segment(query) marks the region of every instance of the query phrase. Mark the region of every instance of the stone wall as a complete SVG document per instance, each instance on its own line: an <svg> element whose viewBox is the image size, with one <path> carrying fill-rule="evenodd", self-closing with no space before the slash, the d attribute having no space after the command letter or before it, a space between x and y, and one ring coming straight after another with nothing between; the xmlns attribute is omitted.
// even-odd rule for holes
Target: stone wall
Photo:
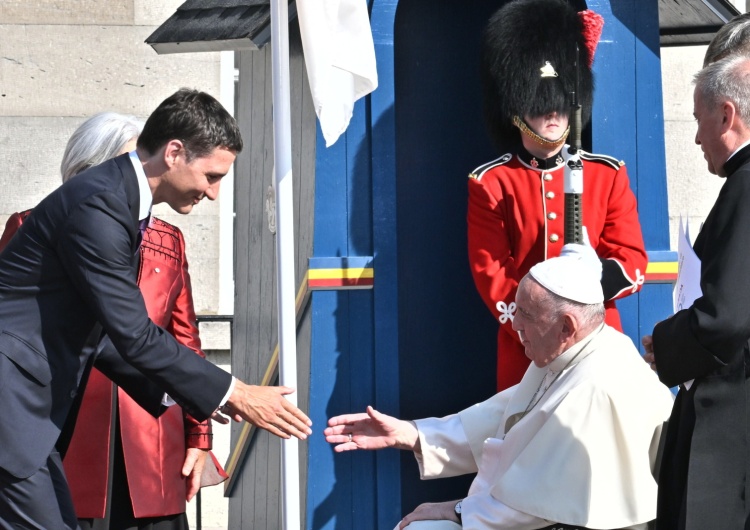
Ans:
<svg viewBox="0 0 750 530"><path fill-rule="evenodd" d="M679 229L680 217L688 221L692 240L697 236L699 229L709 212L725 179L709 173L701 148L695 142L697 127L693 114L693 77L701 69L706 46L667 48L662 49L662 68L664 103L665 150L666 154L671 248L675 250ZM641 216L648 216L649 212L641 212Z"/></svg>
<svg viewBox="0 0 750 530"><path fill-rule="evenodd" d="M668 193L670 228L670 247L675 250L679 230L680 216L689 222L691 239L695 239L725 180L709 173L700 147L695 142L697 127L693 114L693 77L702 67L706 46L667 47L661 49L665 132L666 170ZM731 0L740 12L747 12L750 0ZM641 218L651 214L640 211Z"/></svg>

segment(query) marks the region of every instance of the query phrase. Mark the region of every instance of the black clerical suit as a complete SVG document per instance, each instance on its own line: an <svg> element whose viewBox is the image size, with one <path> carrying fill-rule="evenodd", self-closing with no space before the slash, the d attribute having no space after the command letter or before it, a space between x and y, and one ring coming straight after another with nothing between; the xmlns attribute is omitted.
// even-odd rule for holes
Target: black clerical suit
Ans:
<svg viewBox="0 0 750 530"><path fill-rule="evenodd" d="M695 379L689 390L680 390L670 419L660 473L657 528L661 530L747 529L750 512L750 393L748 378L750 371L750 219L750 146L746 146L725 163L726 181L694 244L694 248L701 261L701 286L703 295L690 307L657 324L653 332L654 351L659 378L667 385L673 386Z"/></svg>
<svg viewBox="0 0 750 530"><path fill-rule="evenodd" d="M7 492L23 482L16 479L39 481L37 470L56 463L48 461L54 445L90 368L93 349L84 347L100 325L123 358L177 401L191 415L200 421L210 416L229 389L232 376L179 344L169 333L150 322L136 279L136 258L139 241L139 193L137 177L127 154L81 173L45 198L34 210L0 256L0 402L3 406L0 422L0 528L13 528L8 511L11 503L18 512L18 498L8 500ZM102 354L95 365L130 392L138 395L137 378L114 359ZM35 495L56 495L47 500L47 510L54 512L58 505L67 521L67 504L59 499L67 494L67 484L49 469L54 488ZM32 513L45 504L37 499L26 509L21 505L20 510Z"/></svg>

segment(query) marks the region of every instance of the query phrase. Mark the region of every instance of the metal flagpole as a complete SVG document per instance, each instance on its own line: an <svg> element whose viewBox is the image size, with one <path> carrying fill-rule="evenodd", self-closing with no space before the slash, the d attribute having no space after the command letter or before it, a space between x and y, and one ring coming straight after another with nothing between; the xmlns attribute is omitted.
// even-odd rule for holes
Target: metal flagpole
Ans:
<svg viewBox="0 0 750 530"><path fill-rule="evenodd" d="M279 355L279 376L281 385L297 388L296 353L295 297L293 201L290 101L288 24L288 5L286 0L271 0L271 25L274 149L274 173L276 197L276 255ZM285 530L301 530L298 440L294 437L282 441L282 525ZM297 393L285 396L297 406Z"/></svg>

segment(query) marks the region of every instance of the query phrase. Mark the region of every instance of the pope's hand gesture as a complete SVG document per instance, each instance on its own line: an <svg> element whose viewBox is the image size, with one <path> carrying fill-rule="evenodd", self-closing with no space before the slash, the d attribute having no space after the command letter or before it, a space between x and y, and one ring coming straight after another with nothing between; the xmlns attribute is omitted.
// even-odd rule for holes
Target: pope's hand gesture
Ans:
<svg viewBox="0 0 750 530"><path fill-rule="evenodd" d="M380 413L369 405L365 413L342 415L331 418L328 422L329 427L325 429L324 433L328 442L335 445L334 450L340 452L360 449L373 450L391 447L418 451L419 440L417 428L410 422L402 420Z"/></svg>

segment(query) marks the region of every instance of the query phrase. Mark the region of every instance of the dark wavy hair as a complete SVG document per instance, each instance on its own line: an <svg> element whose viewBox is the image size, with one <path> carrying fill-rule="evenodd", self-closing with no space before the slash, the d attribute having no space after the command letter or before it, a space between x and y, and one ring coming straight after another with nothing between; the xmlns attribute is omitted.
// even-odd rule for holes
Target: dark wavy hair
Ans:
<svg viewBox="0 0 750 530"><path fill-rule="evenodd" d="M222 147L238 153L243 149L243 141L236 121L216 99L207 93L192 89L182 88L162 102L148 118L138 139L137 145L153 155L170 140L178 139L183 143L188 161L209 155L216 147Z"/></svg>

